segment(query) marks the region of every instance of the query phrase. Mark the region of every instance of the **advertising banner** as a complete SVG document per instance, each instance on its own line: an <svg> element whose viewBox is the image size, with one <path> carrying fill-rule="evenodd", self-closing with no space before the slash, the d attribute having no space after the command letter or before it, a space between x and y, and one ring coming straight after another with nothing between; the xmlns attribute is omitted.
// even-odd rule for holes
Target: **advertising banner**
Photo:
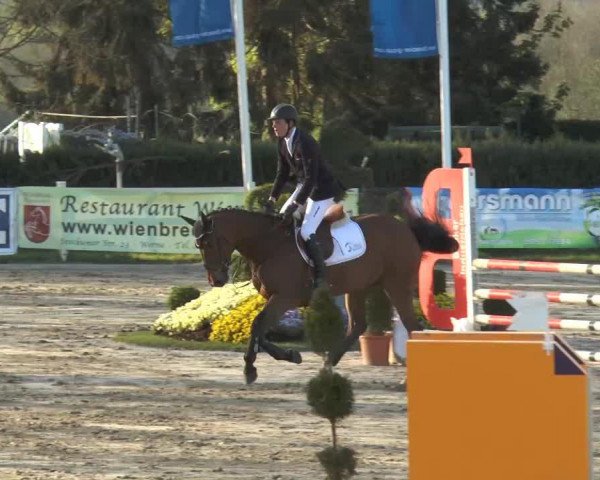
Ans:
<svg viewBox="0 0 600 480"><path fill-rule="evenodd" d="M173 46L180 46L202 44L227 39L234 37L230 4L230 0L170 0L170 12L173 25Z"/></svg>
<svg viewBox="0 0 600 480"><path fill-rule="evenodd" d="M477 235L480 248L600 248L600 189L541 189L507 188L505 189L477 189Z"/></svg>
<svg viewBox="0 0 600 480"><path fill-rule="evenodd" d="M12 190L0 190L0 253L14 253L18 242L18 247L47 249L165 253L196 253L191 229L178 215L197 218L200 212L208 213L219 208L243 206L245 193L242 187L172 189L139 189L40 187L23 187L18 189L19 211L12 215L6 212L14 211L17 198ZM476 230L478 248L600 248L600 189L539 189L507 188L503 189L477 189ZM346 210L355 216L358 212L358 192L352 189L344 202ZM448 217L449 197L441 191L438 199L440 216ZM421 188L410 188L415 206L421 209ZM16 224L9 219L19 218Z"/></svg>
<svg viewBox="0 0 600 480"><path fill-rule="evenodd" d="M179 215L196 218L202 213L207 214L216 209L230 207L243 207L245 192L242 187L171 189L133 189L46 187L23 187L19 190L19 246L24 248L157 253L196 253L192 229ZM349 212L357 213L357 192L350 192L345 203Z"/></svg>
<svg viewBox="0 0 600 480"><path fill-rule="evenodd" d="M436 20L436 0L370 0L370 7L372 26L374 55L377 57L406 59L433 56L438 54Z"/></svg>
<svg viewBox="0 0 600 480"><path fill-rule="evenodd" d="M478 188L477 193L476 218L476 229L477 247L482 248L546 248L550 249L565 248L600 248L600 189L561 189L515 188L494 189ZM438 199L438 211L443 218L449 217L449 193L446 197L442 191ZM413 203L421 211L421 188L410 189L413 194Z"/></svg>
<svg viewBox="0 0 600 480"><path fill-rule="evenodd" d="M16 189L0 189L0 255L11 255L16 253L17 247L16 216Z"/></svg>

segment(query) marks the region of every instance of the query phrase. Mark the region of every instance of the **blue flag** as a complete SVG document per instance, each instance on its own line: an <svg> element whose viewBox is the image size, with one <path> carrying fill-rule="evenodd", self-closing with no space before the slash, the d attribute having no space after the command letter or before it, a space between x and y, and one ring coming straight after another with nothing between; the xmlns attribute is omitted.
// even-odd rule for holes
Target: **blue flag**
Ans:
<svg viewBox="0 0 600 480"><path fill-rule="evenodd" d="M392 58L417 58L438 55L436 24L436 0L370 0L374 53L375 57Z"/></svg>
<svg viewBox="0 0 600 480"><path fill-rule="evenodd" d="M230 0L170 0L170 10L173 27L173 45L179 46L200 44L227 39L234 37L230 4Z"/></svg>

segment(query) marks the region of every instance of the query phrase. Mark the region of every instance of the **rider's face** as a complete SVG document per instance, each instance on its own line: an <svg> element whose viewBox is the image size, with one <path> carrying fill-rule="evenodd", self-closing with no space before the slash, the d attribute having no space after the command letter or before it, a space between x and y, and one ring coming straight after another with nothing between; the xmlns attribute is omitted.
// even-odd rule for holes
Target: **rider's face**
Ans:
<svg viewBox="0 0 600 480"><path fill-rule="evenodd" d="M272 127L275 134L278 138L282 138L286 136L289 130L289 126L287 121L284 119L274 119L276 120L272 120Z"/></svg>

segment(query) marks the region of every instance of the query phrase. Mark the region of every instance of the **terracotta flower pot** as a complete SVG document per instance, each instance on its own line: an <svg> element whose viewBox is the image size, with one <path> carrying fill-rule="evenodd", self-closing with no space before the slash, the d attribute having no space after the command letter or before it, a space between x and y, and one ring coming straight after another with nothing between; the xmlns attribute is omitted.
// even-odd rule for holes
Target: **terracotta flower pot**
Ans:
<svg viewBox="0 0 600 480"><path fill-rule="evenodd" d="M374 334L364 334L359 337L360 346L363 362L364 365L383 366L389 366L389 355L391 339L391 336L387 334L380 335Z"/></svg>

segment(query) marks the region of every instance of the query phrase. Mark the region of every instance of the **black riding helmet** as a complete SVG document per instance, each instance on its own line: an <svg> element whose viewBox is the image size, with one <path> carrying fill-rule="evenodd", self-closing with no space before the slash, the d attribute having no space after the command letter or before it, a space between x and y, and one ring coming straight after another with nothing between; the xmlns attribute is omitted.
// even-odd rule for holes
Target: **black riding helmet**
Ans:
<svg viewBox="0 0 600 480"><path fill-rule="evenodd" d="M267 120L270 121L278 119L283 119L287 121L293 120L293 121L297 122L298 114L296 109L293 105L281 103L275 106L272 110L270 116Z"/></svg>

